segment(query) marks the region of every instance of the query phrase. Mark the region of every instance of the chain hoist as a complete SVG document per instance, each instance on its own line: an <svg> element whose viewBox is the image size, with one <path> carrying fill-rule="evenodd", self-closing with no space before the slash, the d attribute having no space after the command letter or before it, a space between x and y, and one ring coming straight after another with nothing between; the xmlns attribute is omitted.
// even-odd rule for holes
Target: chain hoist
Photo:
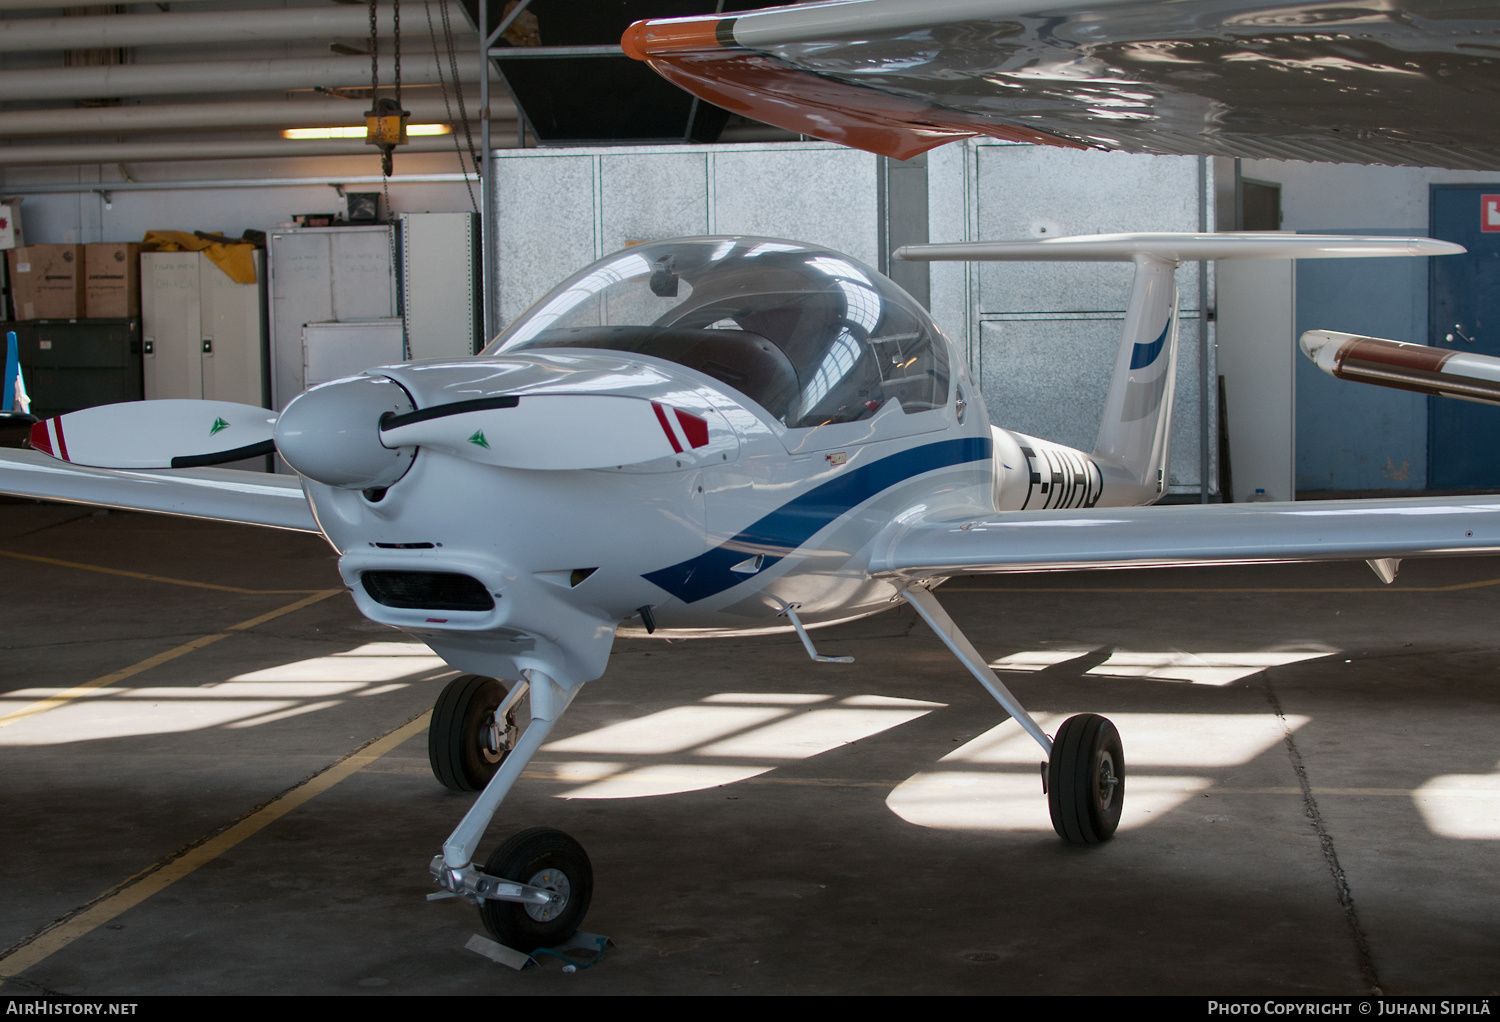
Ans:
<svg viewBox="0 0 1500 1022"><path fill-rule="evenodd" d="M382 176L388 178L392 173L394 147L408 143L407 126L409 112L401 108L401 65L400 0L395 0L393 7L393 26L395 81L393 98L379 96L377 0L369 0L370 46L372 73L372 107L367 113L367 130L366 143L377 146L381 153Z"/></svg>

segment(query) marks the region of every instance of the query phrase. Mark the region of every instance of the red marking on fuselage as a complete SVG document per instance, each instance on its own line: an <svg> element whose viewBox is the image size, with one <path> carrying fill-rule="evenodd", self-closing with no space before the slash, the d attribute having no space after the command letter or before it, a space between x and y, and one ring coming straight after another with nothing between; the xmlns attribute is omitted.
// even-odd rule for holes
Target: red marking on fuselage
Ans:
<svg viewBox="0 0 1500 1022"><path fill-rule="evenodd" d="M651 405L675 453L682 453L682 448L676 437L662 405L652 400Z"/></svg>
<svg viewBox="0 0 1500 1022"><path fill-rule="evenodd" d="M697 416L678 409L674 409L675 414L682 427L685 436L694 449L708 445L709 439L707 421Z"/></svg>
<svg viewBox="0 0 1500 1022"><path fill-rule="evenodd" d="M64 461L70 461L60 416L52 420L56 436L59 455Z"/></svg>

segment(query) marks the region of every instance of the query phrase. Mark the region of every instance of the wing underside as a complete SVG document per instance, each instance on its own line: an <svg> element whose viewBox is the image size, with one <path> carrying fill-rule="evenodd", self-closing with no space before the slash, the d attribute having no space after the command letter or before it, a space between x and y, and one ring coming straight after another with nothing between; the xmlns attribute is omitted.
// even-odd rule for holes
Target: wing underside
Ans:
<svg viewBox="0 0 1500 1022"><path fill-rule="evenodd" d="M0 493L26 497L162 513L316 533L320 533L298 478L241 470L208 468L149 471L124 471L84 468L29 450L0 450Z"/></svg>
<svg viewBox="0 0 1500 1022"><path fill-rule="evenodd" d="M902 159L957 137L983 135L1137 152L1500 170L1500 146L1490 128L1500 111L1493 75L1500 7L1457 0L1352 0L1335 4L1257 0L1183 0L1149 3L1102 0L853 0L838 4L808 4L715 17L645 21L630 28L624 49L691 93L755 119Z"/></svg>
<svg viewBox="0 0 1500 1022"><path fill-rule="evenodd" d="M934 578L965 574L1352 559L1374 559L1500 553L1500 496L1481 496L1212 505L1190 505L1000 513L962 521L931 522L918 520L899 525L872 558L871 574L911 579Z"/></svg>

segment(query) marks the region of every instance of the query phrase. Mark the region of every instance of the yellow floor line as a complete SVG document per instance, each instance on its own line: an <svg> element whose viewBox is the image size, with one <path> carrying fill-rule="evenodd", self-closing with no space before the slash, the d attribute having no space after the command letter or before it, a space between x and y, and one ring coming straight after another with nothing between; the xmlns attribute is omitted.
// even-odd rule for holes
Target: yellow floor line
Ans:
<svg viewBox="0 0 1500 1022"><path fill-rule="evenodd" d="M228 626L227 631L244 631L281 616L348 591L342 588L319 591L285 606L273 610L246 621Z"/></svg>
<svg viewBox="0 0 1500 1022"><path fill-rule="evenodd" d="M317 592L309 589L281 589L257 590L181 579L52 558L0 549L0 556L63 567L89 571L169 584L249 595L281 595Z"/></svg>
<svg viewBox="0 0 1500 1022"><path fill-rule="evenodd" d="M110 685L228 637L233 632L242 631L341 593L344 589L333 589L320 592L264 614L230 626L223 632L202 636L163 652L154 655L120 670L101 676L0 716L0 729L16 722L48 711L87 694L96 689Z"/></svg>
<svg viewBox="0 0 1500 1022"><path fill-rule="evenodd" d="M104 893L76 913L39 931L28 942L0 958L0 980L14 977L176 882L389 752L427 727L430 710L421 714L356 751L288 791L219 834L191 848L160 861Z"/></svg>
<svg viewBox="0 0 1500 1022"><path fill-rule="evenodd" d="M1018 586L1009 587L961 586L945 586L939 591L944 594L970 592L1003 593L1086 593L1119 594L1322 594L1345 593L1427 593L1459 591L1500 585L1500 578L1442 586L1314 587L1199 588L1179 587L1044 587Z"/></svg>

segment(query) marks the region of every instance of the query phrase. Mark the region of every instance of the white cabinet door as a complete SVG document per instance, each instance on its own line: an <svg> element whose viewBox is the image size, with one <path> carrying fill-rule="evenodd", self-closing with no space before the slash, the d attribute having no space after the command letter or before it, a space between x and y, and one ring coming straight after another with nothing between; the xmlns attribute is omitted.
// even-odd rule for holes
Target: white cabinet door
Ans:
<svg viewBox="0 0 1500 1022"><path fill-rule="evenodd" d="M264 270L262 253L256 252L257 284L238 284L208 259L201 260L200 277L202 344L202 394L203 398L257 405L262 404L262 320L260 280Z"/></svg>
<svg viewBox="0 0 1500 1022"><path fill-rule="evenodd" d="M473 213L416 213L400 215L403 310L410 358L468 358L478 350L479 329L477 221Z"/></svg>
<svg viewBox="0 0 1500 1022"><path fill-rule="evenodd" d="M144 395L146 399L203 397L201 362L200 273L201 254L190 252L154 252L141 254L142 316Z"/></svg>
<svg viewBox="0 0 1500 1022"><path fill-rule="evenodd" d="M353 323L310 323L303 330L304 378L308 387L361 373L370 368L404 361L401 319L394 318Z"/></svg>

